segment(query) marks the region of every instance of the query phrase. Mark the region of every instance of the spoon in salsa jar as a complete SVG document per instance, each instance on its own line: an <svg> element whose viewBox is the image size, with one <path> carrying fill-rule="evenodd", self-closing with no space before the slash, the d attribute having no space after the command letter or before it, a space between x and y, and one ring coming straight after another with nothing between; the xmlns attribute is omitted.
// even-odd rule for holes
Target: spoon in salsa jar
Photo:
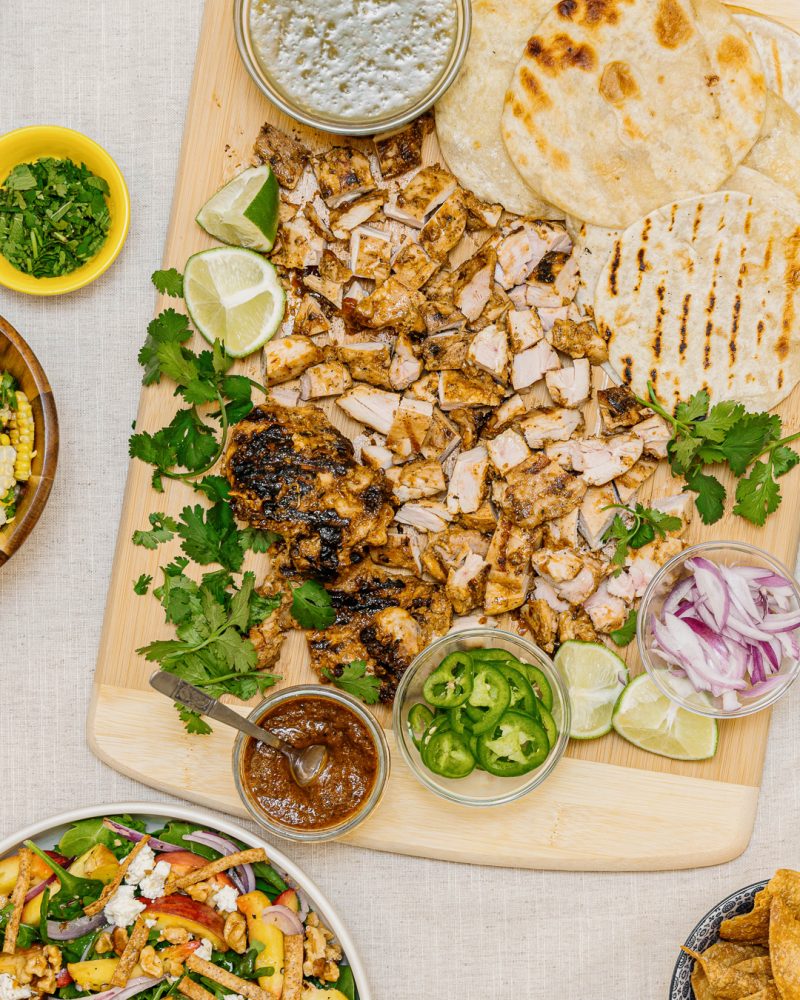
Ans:
<svg viewBox="0 0 800 1000"><path fill-rule="evenodd" d="M165 671L155 671L148 680L154 689L189 709L236 729L244 734L273 748L285 755L288 760L292 777L300 787L305 787L317 779L327 760L328 750L324 744L316 744L303 749L294 748L271 732L251 722L200 689Z"/></svg>

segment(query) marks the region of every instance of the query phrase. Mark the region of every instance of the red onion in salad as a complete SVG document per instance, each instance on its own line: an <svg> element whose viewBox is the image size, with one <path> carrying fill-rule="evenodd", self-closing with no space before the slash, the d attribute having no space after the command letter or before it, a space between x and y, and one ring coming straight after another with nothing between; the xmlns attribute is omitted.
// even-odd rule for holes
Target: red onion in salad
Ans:
<svg viewBox="0 0 800 1000"><path fill-rule="evenodd" d="M184 835L183 840L198 843L217 851L224 856L239 852L240 848L231 841L218 834L207 831L197 831ZM229 874L233 880L239 892L244 893L254 891L256 887L255 874L250 864L245 864L229 870Z"/></svg>
<svg viewBox="0 0 800 1000"><path fill-rule="evenodd" d="M137 844L144 836L142 832L135 830L108 818L104 818L103 823L106 828ZM180 846L151 837L148 842L148 846L152 849L162 852L170 851L170 852L182 850Z"/></svg>
<svg viewBox="0 0 800 1000"><path fill-rule="evenodd" d="M64 923L53 920L47 920L47 934L52 940L61 941L72 940L99 929L107 923L104 913L100 912L94 916L83 916Z"/></svg>
<svg viewBox="0 0 800 1000"><path fill-rule="evenodd" d="M262 914L262 918L266 924L277 926L282 933L288 935L302 935L304 932L303 924L300 919L299 915L287 907L282 905L272 905L264 910Z"/></svg>
<svg viewBox="0 0 800 1000"><path fill-rule="evenodd" d="M131 980L123 987L118 987L107 990L100 993L90 994L85 994L81 1000L126 1000L154 986L163 981L166 977L155 978L145 976L141 976Z"/></svg>

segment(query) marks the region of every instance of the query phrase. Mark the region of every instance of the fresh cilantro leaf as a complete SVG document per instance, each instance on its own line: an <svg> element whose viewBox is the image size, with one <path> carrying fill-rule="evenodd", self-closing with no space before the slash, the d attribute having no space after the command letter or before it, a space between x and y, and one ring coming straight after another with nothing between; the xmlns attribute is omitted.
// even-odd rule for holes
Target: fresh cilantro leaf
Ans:
<svg viewBox="0 0 800 1000"><path fill-rule="evenodd" d="M197 481L192 484L195 490L204 494L213 502L217 502L227 500L230 494L230 487L228 481L223 476L213 475L208 475Z"/></svg>
<svg viewBox="0 0 800 1000"><path fill-rule="evenodd" d="M680 436L672 439L668 447L668 452L672 471L678 475L685 474L690 467L702 444L701 440L691 436Z"/></svg>
<svg viewBox="0 0 800 1000"><path fill-rule="evenodd" d="M780 438L781 422L779 417L766 413L746 413L736 424L732 431L720 445L733 474L740 477L745 473L749 465L762 454L769 443Z"/></svg>
<svg viewBox="0 0 800 1000"><path fill-rule="evenodd" d="M292 595L291 615L302 628L315 629L325 629L335 621L336 615L335 611L331 605L331 599L329 594L321 584L313 580L309 580L293 590Z"/></svg>
<svg viewBox="0 0 800 1000"><path fill-rule="evenodd" d="M217 563L232 571L239 571L243 561L243 550L235 520L229 504L225 502L217 502L210 508L205 508L200 505L188 506L182 510L177 532L182 539L182 550L192 559L202 565Z"/></svg>
<svg viewBox="0 0 800 1000"><path fill-rule="evenodd" d="M174 266L173 268L156 270L151 276L152 282L158 291L162 294L177 298L183 297L183 276Z"/></svg>
<svg viewBox="0 0 800 1000"><path fill-rule="evenodd" d="M144 385L149 385L159 383L162 373L158 356L158 346L171 342L182 344L191 337L191 330L187 316L169 307L155 317L148 326L148 335L143 346L139 352L138 359L145 372L142 380Z"/></svg>
<svg viewBox="0 0 800 1000"><path fill-rule="evenodd" d="M204 719L197 713L181 705L176 703L176 707L180 718L189 734L196 735L207 735L211 733L212 729Z"/></svg>
<svg viewBox="0 0 800 1000"><path fill-rule="evenodd" d="M733 401L723 401L713 406L705 419L698 420L695 425L695 433L705 440L716 443L723 441L728 431L738 422L745 412L744 407L740 404Z"/></svg>
<svg viewBox="0 0 800 1000"><path fill-rule="evenodd" d="M637 610L631 610L624 624L620 629L614 630L609 633L610 637L615 644L622 647L627 646L634 638L636 634L637 620Z"/></svg>
<svg viewBox="0 0 800 1000"><path fill-rule="evenodd" d="M268 617L280 608L282 601L282 594L280 593L273 595L263 595L254 593L250 603L250 616L248 622L248 630L260 624Z"/></svg>
<svg viewBox="0 0 800 1000"><path fill-rule="evenodd" d="M7 409L12 411L16 411L18 407L18 403L16 395L17 387L16 379L7 371L3 371L0 375L0 409Z"/></svg>
<svg viewBox="0 0 800 1000"><path fill-rule="evenodd" d="M153 551L160 544L171 540L178 529L178 524L173 518L160 512L154 512L149 515L150 531L138 530L133 533L132 540L133 544Z"/></svg>
<svg viewBox="0 0 800 1000"><path fill-rule="evenodd" d="M367 704L377 704L380 695L381 683L377 677L366 675L367 663L363 660L355 660L333 672L327 669L322 672L337 687L358 698Z"/></svg>
<svg viewBox="0 0 800 1000"><path fill-rule="evenodd" d="M686 481L688 488L697 494L695 504L703 522L707 524L716 523L723 515L726 496L726 489L715 476L698 471L694 471Z"/></svg>
<svg viewBox="0 0 800 1000"><path fill-rule="evenodd" d="M133 589L136 594L140 596L147 594L153 578L149 575L141 574L133 584Z"/></svg>
<svg viewBox="0 0 800 1000"><path fill-rule="evenodd" d="M680 402L676 408L675 413L675 419L683 423L690 423L699 419L707 414L710 402L709 394L705 389L701 389L690 398L688 402Z"/></svg>
<svg viewBox="0 0 800 1000"><path fill-rule="evenodd" d="M771 462L758 461L753 466L749 475L738 482L736 493L736 503L733 509L734 513L759 526L764 524L767 516L775 511L781 502L780 488L773 476Z"/></svg>
<svg viewBox="0 0 800 1000"><path fill-rule="evenodd" d="M611 564L620 567L624 565L629 549L638 549L653 541L657 535L662 538L670 531L678 531L681 527L683 521L678 517L653 508L647 508L637 502L634 507L618 504L610 505L607 509L618 508L627 514L629 525L619 514L615 517L603 536L606 541L616 540L616 546Z"/></svg>
<svg viewBox="0 0 800 1000"><path fill-rule="evenodd" d="M784 475L800 462L800 454L785 445L779 445L774 448L771 454L773 473L776 478Z"/></svg>
<svg viewBox="0 0 800 1000"><path fill-rule="evenodd" d="M255 553L266 553L273 544L282 540L282 536L269 530L261 529L257 529L250 527L240 531L240 539L242 547L245 551L252 551Z"/></svg>

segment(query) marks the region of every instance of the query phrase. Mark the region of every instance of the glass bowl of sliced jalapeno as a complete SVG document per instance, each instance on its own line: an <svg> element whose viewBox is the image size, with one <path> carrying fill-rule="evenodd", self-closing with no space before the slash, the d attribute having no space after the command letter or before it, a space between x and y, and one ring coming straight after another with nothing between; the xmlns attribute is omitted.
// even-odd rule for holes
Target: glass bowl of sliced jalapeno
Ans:
<svg viewBox="0 0 800 1000"><path fill-rule="evenodd" d="M534 789L549 775L565 751L570 727L570 707L566 688L551 659L534 644L517 635L494 628L478 627L447 635L431 644L414 660L402 678L395 697L393 726L403 757L416 776L435 793L459 803L486 807L510 802Z"/></svg>

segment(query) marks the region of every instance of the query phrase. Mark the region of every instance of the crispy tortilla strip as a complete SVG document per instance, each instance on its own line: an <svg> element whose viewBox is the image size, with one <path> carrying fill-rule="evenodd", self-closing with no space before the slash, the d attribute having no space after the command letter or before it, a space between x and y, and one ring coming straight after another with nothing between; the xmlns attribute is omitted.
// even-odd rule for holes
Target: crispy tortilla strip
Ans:
<svg viewBox="0 0 800 1000"><path fill-rule="evenodd" d="M222 857L200 868L174 879L168 879L165 889L165 895L188 887L199 882L204 881L214 875L236 866L244 864L251 864L261 861L267 861L266 852L261 847L242 851Z"/></svg>
<svg viewBox="0 0 800 1000"><path fill-rule="evenodd" d="M297 935L288 935L284 937L284 976L281 1000L301 1000L303 984L303 971L304 937L301 933Z"/></svg>
<svg viewBox="0 0 800 1000"><path fill-rule="evenodd" d="M720 927L720 937L726 940L750 943L767 943L769 936L770 902L770 896L766 889L761 891L755 896L753 909L749 912L730 919L723 920Z"/></svg>
<svg viewBox="0 0 800 1000"><path fill-rule="evenodd" d="M706 976L711 993L716 1000L741 1000L765 988L770 980L768 976L738 971L735 967L726 965L682 946L682 950L693 957L701 966Z"/></svg>
<svg viewBox="0 0 800 1000"><path fill-rule="evenodd" d="M32 862L32 855L28 848L22 847L19 853L19 866L16 880L11 897L12 910L6 927L3 946L3 953L13 954L16 949L17 939L27 892L29 888Z"/></svg>
<svg viewBox="0 0 800 1000"><path fill-rule="evenodd" d="M800 872L787 869L779 869L763 891L768 898L778 896L783 900L791 913L796 919L800 919Z"/></svg>
<svg viewBox="0 0 800 1000"><path fill-rule="evenodd" d="M110 981L110 987L122 987L126 985L137 962L141 951L147 942L148 930L144 917L140 915L137 919L131 932L127 943Z"/></svg>
<svg viewBox="0 0 800 1000"><path fill-rule="evenodd" d="M768 955L768 948L759 943L744 943L724 941L718 941L703 952L705 958L717 961L726 966L736 965L747 960Z"/></svg>
<svg viewBox="0 0 800 1000"><path fill-rule="evenodd" d="M192 1000L216 1000L213 994L202 986L189 978L184 976L179 983L177 988L180 993Z"/></svg>
<svg viewBox="0 0 800 1000"><path fill-rule="evenodd" d="M218 983L228 989L233 993L237 993L249 1000L272 1000L271 995L252 982L247 981L193 954L187 958L185 964L186 968Z"/></svg>
<svg viewBox="0 0 800 1000"><path fill-rule="evenodd" d="M772 899L770 926L770 953L775 984L782 1000L800 1000L800 922L796 919L782 895L777 895Z"/></svg>
<svg viewBox="0 0 800 1000"><path fill-rule="evenodd" d="M753 973L759 975L765 975L768 979L772 978L771 958L767 955L747 959L737 963L732 967L741 972Z"/></svg>
<svg viewBox="0 0 800 1000"><path fill-rule="evenodd" d="M757 993L752 994L748 997L744 998L744 1000L782 1000L775 985L772 981L764 988Z"/></svg>
<svg viewBox="0 0 800 1000"><path fill-rule="evenodd" d="M106 885L98 899L85 907L83 912L88 916L93 916L101 912L112 895L116 892L123 880L125 875L133 861L146 845L150 838L150 834L144 834L141 840L136 843L132 850L120 864L113 880Z"/></svg>

